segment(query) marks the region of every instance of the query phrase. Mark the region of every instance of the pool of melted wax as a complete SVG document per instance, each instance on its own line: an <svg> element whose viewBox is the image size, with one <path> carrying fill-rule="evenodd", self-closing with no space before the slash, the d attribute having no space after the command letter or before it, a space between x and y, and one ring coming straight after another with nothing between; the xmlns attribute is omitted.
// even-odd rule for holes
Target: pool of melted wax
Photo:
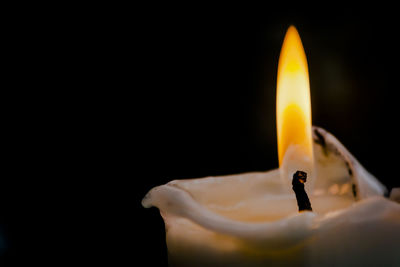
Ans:
<svg viewBox="0 0 400 267"><path fill-rule="evenodd" d="M298 212L297 204L294 192L286 183L283 183L279 176L279 169L264 173L251 173L220 177L211 177L198 180L190 180L174 182L170 184L189 192L194 199L208 209L220 215L236 221L251 222L265 222L278 220ZM317 187L309 197L312 205L313 211L319 215L323 215L329 212L346 208L356 201L351 191L351 187L349 183L339 184L336 183L327 188Z"/></svg>

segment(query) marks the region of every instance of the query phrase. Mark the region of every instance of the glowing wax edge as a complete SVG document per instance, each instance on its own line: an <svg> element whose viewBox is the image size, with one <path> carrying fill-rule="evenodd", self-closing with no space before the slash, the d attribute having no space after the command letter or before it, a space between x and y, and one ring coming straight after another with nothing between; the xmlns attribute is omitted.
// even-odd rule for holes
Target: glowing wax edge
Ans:
<svg viewBox="0 0 400 267"><path fill-rule="evenodd" d="M337 220L351 216L355 216L361 218L367 214L371 205L376 207L377 212L374 216L387 210L383 208L391 201L381 197L388 191L385 187L357 161L351 153L332 135L323 129L313 126L313 139L314 145L318 144L342 157L346 163L354 183L356 192L355 198L360 201L348 208L341 210L329 213L324 216L319 216L313 212L309 212L295 213L277 221L257 223L236 221L218 214L208 209L192 198L191 195L179 186L179 180L173 181L167 184L153 188L145 197L142 202L142 205L147 208L154 206L158 207L161 211L169 216L174 216L186 218L199 225L207 229L224 234L233 236L253 242L261 244L263 240L276 241L273 246L284 246L293 245L313 234L314 232L327 227ZM389 204L389 206L400 211L400 205L394 202ZM265 173L271 175L279 175L279 170L277 169ZM198 179L199 181L211 178L206 178L202 179Z"/></svg>

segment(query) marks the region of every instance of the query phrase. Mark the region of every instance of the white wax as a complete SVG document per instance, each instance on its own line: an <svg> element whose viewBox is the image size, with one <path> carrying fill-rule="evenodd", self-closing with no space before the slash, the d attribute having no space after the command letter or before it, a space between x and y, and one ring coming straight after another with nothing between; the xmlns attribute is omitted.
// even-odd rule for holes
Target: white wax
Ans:
<svg viewBox="0 0 400 267"><path fill-rule="evenodd" d="M319 128L314 127L315 184L312 192L309 196L313 211L299 213L294 193L289 185L281 179L279 170L259 173L251 173L219 177L173 181L165 185L153 188L143 200L144 207L157 206L165 220L169 261L172 266L266 266L270 265L321 266L352 266L356 265L377 266L400 266L400 204L382 197L386 189L358 163L356 159L330 134Z"/></svg>

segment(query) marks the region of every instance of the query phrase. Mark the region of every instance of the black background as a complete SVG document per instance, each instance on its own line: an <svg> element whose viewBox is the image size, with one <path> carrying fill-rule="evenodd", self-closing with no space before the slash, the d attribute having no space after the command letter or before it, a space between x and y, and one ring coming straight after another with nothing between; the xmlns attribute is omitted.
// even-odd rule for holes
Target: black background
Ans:
<svg viewBox="0 0 400 267"><path fill-rule="evenodd" d="M95 261L138 266L164 266L167 262L164 224L157 208L143 209L141 199L153 187L177 179L269 170L278 167L276 139L275 102L277 63L285 32L290 25L295 25L300 33L308 60L311 88L313 124L325 128L336 136L370 172L389 188L400 186L397 176L398 146L397 140L399 73L398 22L393 7L333 5L319 6L266 5L254 7L235 5L218 6L150 4L139 6L97 6L74 8L57 21L58 12L50 14L50 18L35 17L33 21L40 21L38 28L26 22L22 28L27 36L17 49L22 55L17 68L37 69L36 61L46 65L28 78L15 74L11 89L17 92L12 97L35 103L24 109L13 109L12 115L18 114L20 121L10 123L21 128L6 128L12 139L10 152L5 163L13 170L3 181L1 228L6 245L3 255L8 262L23 257L16 247L22 243L28 250L36 246L36 240L47 239L34 256L49 259L53 265L84 257L87 264ZM32 197L27 201L19 199L21 183ZM34 234L35 238L26 238L17 238L21 229ZM29 84L31 91L21 93L16 85ZM45 195L33 192L29 186L42 189ZM36 210L38 206L47 208L42 215ZM39 198L40 205L26 204ZM42 231L32 226L35 220ZM48 254L46 248L57 252ZM19 164L21 159L30 164ZM40 157L38 151L46 155Z"/></svg>

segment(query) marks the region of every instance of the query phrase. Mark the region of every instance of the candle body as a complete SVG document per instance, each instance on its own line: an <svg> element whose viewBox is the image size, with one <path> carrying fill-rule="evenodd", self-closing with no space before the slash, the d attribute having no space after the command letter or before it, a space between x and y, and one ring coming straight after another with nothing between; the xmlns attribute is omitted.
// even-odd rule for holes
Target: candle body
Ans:
<svg viewBox="0 0 400 267"><path fill-rule="evenodd" d="M263 266L274 265L315 266L351 266L363 264L367 265L400 266L400 204L384 198L385 188L357 162L355 158L330 134L319 128L313 128L313 140L316 178L313 192L309 196L314 211L298 213L296 200L290 186L280 178L280 169L267 172L242 174L229 176L173 181L165 185L154 188L147 194L143 201L145 207L155 206L159 208L165 221L169 261L171 266Z"/></svg>
<svg viewBox="0 0 400 267"><path fill-rule="evenodd" d="M399 266L400 256L398 252L400 248L400 208L392 206L389 200L376 198L348 210L353 214L341 214L323 225L309 237L296 244L285 246L273 241L264 240L265 243L254 243L246 239L242 239L208 230L188 220L180 218L169 218L165 220L167 232L168 257L171 266L288 266ZM370 209L378 209L378 214L371 217L365 214Z"/></svg>

